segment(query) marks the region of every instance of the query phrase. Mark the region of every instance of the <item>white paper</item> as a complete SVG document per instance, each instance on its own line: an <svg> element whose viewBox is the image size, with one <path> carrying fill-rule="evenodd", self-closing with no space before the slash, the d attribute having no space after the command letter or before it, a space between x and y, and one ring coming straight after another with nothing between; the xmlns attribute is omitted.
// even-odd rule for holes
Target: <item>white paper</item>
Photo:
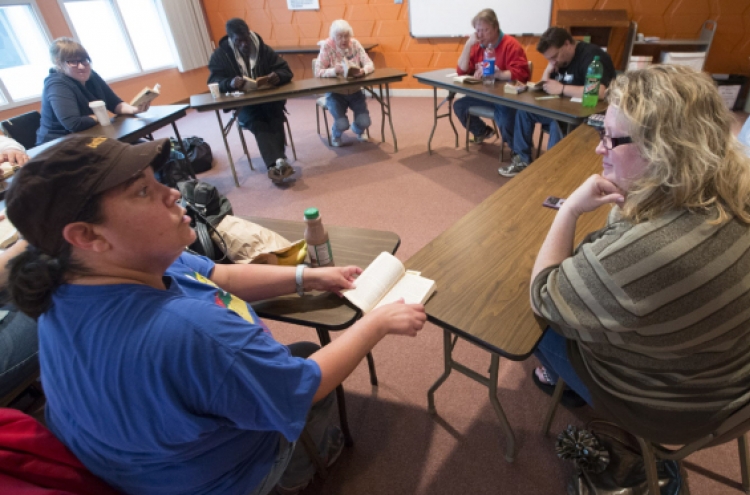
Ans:
<svg viewBox="0 0 750 495"><path fill-rule="evenodd" d="M319 0L287 0L289 10L319 10Z"/></svg>
<svg viewBox="0 0 750 495"><path fill-rule="evenodd" d="M580 103L582 102L582 98L580 97L572 97L570 100L571 102L576 103Z"/></svg>

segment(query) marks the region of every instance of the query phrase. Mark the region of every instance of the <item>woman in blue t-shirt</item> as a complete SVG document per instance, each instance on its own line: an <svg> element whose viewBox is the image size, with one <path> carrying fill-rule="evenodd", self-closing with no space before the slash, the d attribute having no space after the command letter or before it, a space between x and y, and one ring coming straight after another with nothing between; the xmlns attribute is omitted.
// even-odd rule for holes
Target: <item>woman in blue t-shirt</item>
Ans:
<svg viewBox="0 0 750 495"><path fill-rule="evenodd" d="M147 111L150 105L149 103L136 107L123 102L91 67L91 58L83 46L70 38L62 37L53 41L50 47L50 55L53 67L45 80L42 96L41 118L40 127L37 133L36 145L73 133L85 130L99 124L98 120L89 106L90 102L99 100L104 102L108 112L119 115L132 115Z"/></svg>
<svg viewBox="0 0 750 495"><path fill-rule="evenodd" d="M168 140L129 145L111 139L71 136L32 159L17 174L6 199L8 216L31 246L11 262L10 295L22 311L39 318L40 356L49 428L90 470L125 494L268 494L277 484L290 489L285 472L313 404L323 401L351 372L385 334L416 335L426 320L423 306L394 303L370 312L330 344L305 358L291 356L288 348L276 342L247 302L306 290L338 291L350 288L360 269L352 266L309 269L263 265L219 265L183 250L196 239L176 191L157 182L153 174L170 156ZM328 463L338 453L329 451Z"/></svg>

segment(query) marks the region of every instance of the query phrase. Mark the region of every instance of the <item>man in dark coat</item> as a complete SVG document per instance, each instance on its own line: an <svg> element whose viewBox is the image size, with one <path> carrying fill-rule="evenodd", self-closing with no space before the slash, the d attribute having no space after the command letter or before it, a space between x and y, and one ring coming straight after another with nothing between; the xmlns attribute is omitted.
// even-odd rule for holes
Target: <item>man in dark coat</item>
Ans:
<svg viewBox="0 0 750 495"><path fill-rule="evenodd" d="M249 90L254 88L245 78L254 79L259 89L265 86L277 86L288 83L294 77L287 63L255 33L251 31L243 19L233 18L226 22L227 36L222 38L209 63L209 83L218 83L221 93ZM240 109L238 119L240 126L251 131L255 137L262 157L268 169L268 177L275 182L279 182L295 173L286 160L285 151L284 122L285 100L245 106Z"/></svg>

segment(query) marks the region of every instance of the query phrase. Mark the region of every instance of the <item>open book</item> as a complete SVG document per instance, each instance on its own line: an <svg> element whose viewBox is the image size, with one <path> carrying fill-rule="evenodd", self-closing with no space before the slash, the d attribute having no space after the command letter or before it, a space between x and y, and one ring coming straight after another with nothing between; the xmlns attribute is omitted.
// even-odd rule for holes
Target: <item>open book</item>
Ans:
<svg viewBox="0 0 750 495"><path fill-rule="evenodd" d="M344 291L343 295L356 306L366 313L383 305L394 302L401 298L408 304L425 303L436 289L436 282L420 276L417 272L407 271L399 260L387 252L382 252L362 273L356 281L354 289Z"/></svg>
<svg viewBox="0 0 750 495"><path fill-rule="evenodd" d="M17 230L7 217L0 221L0 249L6 249L18 240L19 235ZM4 208L0 213L4 216L7 214Z"/></svg>
<svg viewBox="0 0 750 495"><path fill-rule="evenodd" d="M535 83L530 81L526 84L528 88L528 89L534 91L542 91L543 89L544 83L547 81L540 81Z"/></svg>
<svg viewBox="0 0 750 495"><path fill-rule="evenodd" d="M504 85L504 93L517 94L524 92L529 88L525 84L521 83L515 83L511 82Z"/></svg>
<svg viewBox="0 0 750 495"><path fill-rule="evenodd" d="M243 86L243 91L249 91L268 88L273 87L269 84L258 84L257 80L250 78L246 76L243 76L245 83Z"/></svg>
<svg viewBox="0 0 750 495"><path fill-rule="evenodd" d="M461 76L457 76L453 78L453 82L457 83L468 84L478 84L482 82L481 80L474 77L470 75L463 75Z"/></svg>
<svg viewBox="0 0 750 495"><path fill-rule="evenodd" d="M137 94L130 103L131 106L140 106L150 102L160 95L160 85L156 84L154 88L150 88L146 87Z"/></svg>

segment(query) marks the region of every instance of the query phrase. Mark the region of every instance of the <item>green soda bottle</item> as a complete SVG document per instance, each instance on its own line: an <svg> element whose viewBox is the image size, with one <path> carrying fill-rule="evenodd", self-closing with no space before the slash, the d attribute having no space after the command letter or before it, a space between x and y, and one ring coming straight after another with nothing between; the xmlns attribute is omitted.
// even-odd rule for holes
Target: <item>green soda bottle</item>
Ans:
<svg viewBox="0 0 750 495"><path fill-rule="evenodd" d="M597 105L599 98L599 92L600 82L603 75L603 68L599 56L595 56L592 62L588 68L584 88L582 103L583 107L593 107Z"/></svg>

